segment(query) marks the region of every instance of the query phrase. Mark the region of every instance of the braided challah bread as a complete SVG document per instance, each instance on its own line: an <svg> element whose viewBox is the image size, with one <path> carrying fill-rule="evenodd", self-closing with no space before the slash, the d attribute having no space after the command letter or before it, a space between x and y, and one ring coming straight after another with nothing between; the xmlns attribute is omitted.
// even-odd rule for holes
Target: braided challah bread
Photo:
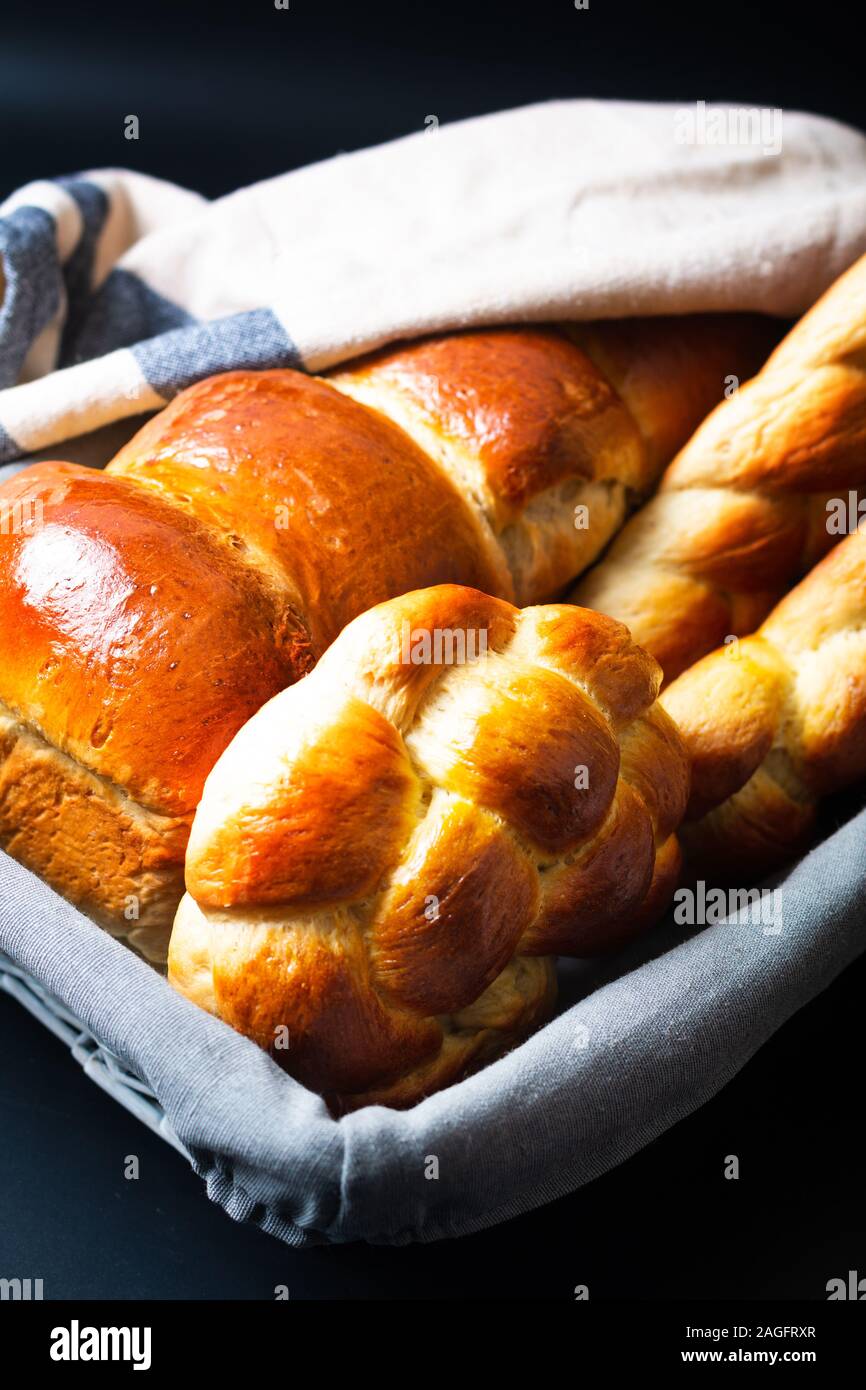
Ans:
<svg viewBox="0 0 866 1390"><path fill-rule="evenodd" d="M191 387L143 428L103 473L67 463L37 463L0 487L0 844L96 918L155 960L163 959L173 913L181 894L184 849L205 776L236 731L261 704L308 670L349 620L375 603L414 588L452 580L503 596L538 599L571 578L620 524L626 492L649 486L659 464L721 391L723 371L754 358L767 335L763 323L745 315L581 328L586 352L558 331L533 329L454 335L382 356L328 383L291 370L228 373ZM361 383L382 385L376 410L351 399ZM591 503L588 531L575 529L574 507L585 489Z"/></svg>
<svg viewBox="0 0 866 1390"><path fill-rule="evenodd" d="M781 594L839 539L829 522L827 501L855 490L866 496L866 256L840 278L779 345L757 377L718 406L666 470L658 493L625 527L602 562L573 589L571 600L618 617L659 661L669 680L729 636L751 633Z"/></svg>
<svg viewBox="0 0 866 1390"><path fill-rule="evenodd" d="M543 1018L553 997L552 954L590 954L616 946L659 913L673 890L679 861L675 834L687 796L687 762L675 725L654 702L661 672L617 622L576 608L552 605L520 610L475 590L448 585L407 594L365 613L346 628L309 676L265 705L238 733L209 776L193 826L187 858L187 894L178 911L170 948L168 976L177 989L269 1050L294 1075L341 1109L373 1101L404 1105L456 1078L520 1038Z"/></svg>
<svg viewBox="0 0 866 1390"><path fill-rule="evenodd" d="M662 318L568 326L564 329L493 330L441 337L380 352L328 378L342 391L393 419L439 464L472 505L511 578L505 594L521 606L554 597L597 557L624 520L630 505L648 495L664 465L721 396L733 362L760 364L771 345L769 323L749 316L696 315L690 318Z"/></svg>
<svg viewBox="0 0 866 1390"><path fill-rule="evenodd" d="M818 800L866 777L866 532L859 530L841 543L775 608L756 634L705 657L666 689L661 701L681 728L693 762L691 798L682 836L694 869L727 879L733 874L762 875L797 855L810 843Z"/></svg>

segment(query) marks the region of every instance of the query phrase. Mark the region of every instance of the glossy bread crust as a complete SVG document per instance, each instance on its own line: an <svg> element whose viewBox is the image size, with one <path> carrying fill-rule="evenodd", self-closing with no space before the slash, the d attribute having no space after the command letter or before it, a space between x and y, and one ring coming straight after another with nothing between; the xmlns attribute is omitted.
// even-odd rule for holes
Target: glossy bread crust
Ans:
<svg viewBox="0 0 866 1390"><path fill-rule="evenodd" d="M661 700L682 731L694 765L688 819L682 833L694 870L723 877L764 874L795 857L811 841L819 799L866 777L866 531L859 530L847 538L780 602L755 635L705 657L668 688Z"/></svg>
<svg viewBox="0 0 866 1390"><path fill-rule="evenodd" d="M355 615L397 593L450 581L533 603L575 576L622 522L628 499L650 485L665 450L722 387L710 347L718 333L732 335L745 362L765 335L747 315L712 322L664 320L581 328L582 347L561 330L524 329L453 335L386 352L322 381L291 370L228 373L191 387L143 428L102 474L65 463L37 464L0 486L0 522L17 510L43 513L37 527L0 526L0 705L15 732L4 739L5 816L0 822L0 842L94 916L149 944L171 924L186 831L207 773L240 725L273 694L303 675ZM544 717L592 724L593 715L552 680ZM80 863L74 831L83 816L105 842L89 871ZM490 728L475 778L498 780L496 729ZM552 765L571 756L567 731L544 753ZM527 793L521 814L529 826L541 815ZM588 505L589 529L575 527L575 506ZM136 899L143 917L129 926L128 899Z"/></svg>
<svg viewBox="0 0 866 1390"><path fill-rule="evenodd" d="M780 336L776 323L758 314L702 314L644 317L567 325L568 336L583 350L610 383L635 420L646 449L642 492L654 486L660 473L701 422L723 398L733 376L743 382L759 371Z"/></svg>
<svg viewBox="0 0 866 1390"><path fill-rule="evenodd" d="M23 471L2 487L2 502L10 511L25 501L35 525L8 529L0 539L0 630L4 635L0 682L0 844L101 923L127 937L150 958L164 961L170 925L181 887L186 838L205 777L232 735L259 706L310 666L309 638L293 607L257 569L236 562L230 548L158 497L99 471L62 463L44 463Z"/></svg>
<svg viewBox="0 0 866 1390"><path fill-rule="evenodd" d="M473 512L440 469L395 424L359 406L325 382L291 370L225 373L189 388L136 435L108 467L108 473L132 481L191 516L268 571L274 586L287 593L308 626L312 653L316 658L355 615L403 590L449 580L509 594L512 583L495 548L490 545Z"/></svg>
<svg viewBox="0 0 866 1390"><path fill-rule="evenodd" d="M345 622L368 604L410 585L454 577L510 591L510 579L490 561L475 518L449 482L399 429L302 373L233 373L194 386L140 431L104 473L63 462L34 465L0 486L3 516L33 519L35 525L4 525L0 538L0 629L6 636L0 668L0 708L6 721L0 745L0 844L97 920L161 962L182 887L185 842L207 773L239 727L268 699L303 674Z"/></svg>
<svg viewBox="0 0 866 1390"><path fill-rule="evenodd" d="M827 500L853 492L866 497L866 256L841 277L785 338L760 372L716 408L664 472L658 494L623 528L604 560L573 588L572 600L626 621L635 636L662 664L668 681L729 636L751 633L785 591L839 539L828 528Z"/></svg>
<svg viewBox="0 0 866 1390"><path fill-rule="evenodd" d="M749 374L760 366L773 338L767 321L751 315L704 315L542 328L494 329L439 336L377 352L329 375L337 388L399 423L472 500L512 575L515 600L522 605L550 598L593 561L622 524L629 506L651 490L663 466L722 395L726 371Z"/></svg>
<svg viewBox="0 0 866 1390"><path fill-rule="evenodd" d="M337 1110L371 1102L408 1104L518 1039L541 1019L551 996L550 955L599 953L620 944L660 914L677 870L676 830L688 795L688 765L675 725L654 702L661 672L617 622L560 604L521 610L472 589L441 586L411 593L370 610L348 626L308 677L270 702L238 734L210 775L193 827L187 859L187 896L178 913L169 956L170 979L180 991L265 1047L300 1080L327 1095Z"/></svg>
<svg viewBox="0 0 866 1390"><path fill-rule="evenodd" d="M384 351L331 376L341 390L366 386L399 409L413 412L440 441L443 459L448 448L467 450L466 471L474 464L494 521L513 520L530 498L568 477L603 478L617 475L636 489L641 484L642 454L638 426L611 385L583 351L556 329L497 329L438 337Z"/></svg>
<svg viewBox="0 0 866 1390"><path fill-rule="evenodd" d="M184 855L193 816L163 816L142 808L113 783L90 772L26 727L0 707L0 841L6 850L88 914L111 934L126 938L137 951L156 964L165 964L172 918L183 889Z"/></svg>

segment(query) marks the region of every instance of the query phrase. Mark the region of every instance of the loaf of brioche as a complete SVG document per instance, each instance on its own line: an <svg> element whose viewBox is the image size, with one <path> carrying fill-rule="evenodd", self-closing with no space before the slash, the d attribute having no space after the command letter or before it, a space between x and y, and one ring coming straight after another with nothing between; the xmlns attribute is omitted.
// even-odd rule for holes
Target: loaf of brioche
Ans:
<svg viewBox="0 0 866 1390"><path fill-rule="evenodd" d="M692 788L683 838L694 870L721 879L753 880L795 857L810 844L819 800L866 777L866 531L860 529L843 541L778 605L755 634L708 655L681 676L665 691L661 701L680 727L692 759Z"/></svg>
<svg viewBox="0 0 866 1390"><path fill-rule="evenodd" d="M834 508L828 516L828 503L866 498L866 256L840 278L779 345L757 377L718 405L665 472L657 495L625 526L602 562L573 589L571 600L624 620L638 641L660 661L669 680L729 637L753 632L779 597L839 539Z"/></svg>
<svg viewBox="0 0 866 1390"><path fill-rule="evenodd" d="M324 382L290 370L228 373L190 388L143 428L103 473L66 463L36 464L0 487L0 845L154 960L163 960L171 921L181 893L185 845L205 777L234 734L263 703L308 670L351 618L376 603L414 588L454 581L512 600L539 601L563 585L596 555L623 518L628 498L650 487L659 467L723 390L723 373L755 359L766 339L765 324L746 315L585 326L573 333L530 328L459 334L380 354ZM575 524L584 503L588 525Z"/></svg>
<svg viewBox="0 0 866 1390"><path fill-rule="evenodd" d="M675 833L687 798L687 761L675 725L654 701L661 672L618 622L562 604L518 609L472 589L446 585L403 595L360 616L343 631L309 676L269 701L239 732L208 777L188 848L185 896L172 933L168 976L177 989L270 1051L293 1075L343 1109L366 1103L410 1104L514 1043L545 1017L553 996L552 954L590 955L619 945L660 914L675 885L679 856Z"/></svg>
<svg viewBox="0 0 866 1390"><path fill-rule="evenodd" d="M663 467L721 396L733 363L760 365L776 333L769 323L755 316L697 315L567 326L562 330L501 330L453 335L380 352L330 376L333 385L398 423L448 475L473 508L501 557L510 580L501 591L521 606L558 596L571 579L593 562L624 521L629 508L650 493Z"/></svg>

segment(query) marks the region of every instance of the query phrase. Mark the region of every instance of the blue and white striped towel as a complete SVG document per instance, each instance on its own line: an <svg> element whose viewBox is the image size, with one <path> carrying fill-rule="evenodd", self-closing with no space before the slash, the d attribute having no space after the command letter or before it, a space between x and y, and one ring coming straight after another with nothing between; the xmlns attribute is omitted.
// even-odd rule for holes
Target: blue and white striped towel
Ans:
<svg viewBox="0 0 866 1390"><path fill-rule="evenodd" d="M472 324L745 308L797 315L866 248L866 138L821 117L774 113L772 146L744 111L575 100L545 104L432 129L272 179L208 204L198 195L130 171L104 171L30 184L0 208L0 464L162 405L180 389L208 374L233 367L301 366L314 371L394 338Z"/></svg>

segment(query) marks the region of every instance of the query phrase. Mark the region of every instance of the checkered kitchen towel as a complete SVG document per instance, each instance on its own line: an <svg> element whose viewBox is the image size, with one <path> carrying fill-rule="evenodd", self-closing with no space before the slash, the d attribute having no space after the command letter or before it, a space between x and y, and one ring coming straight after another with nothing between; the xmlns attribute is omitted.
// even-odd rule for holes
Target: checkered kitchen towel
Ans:
<svg viewBox="0 0 866 1390"><path fill-rule="evenodd" d="M795 316L866 249L866 139L819 117L721 109L569 101L486 117L301 170L207 205L195 195L122 170L30 185L0 208L0 464L49 447L160 405L187 384L218 369L291 364L316 369L398 336L477 323L742 308ZM158 974L0 852L0 947L151 1088L216 1202L292 1244L360 1239L398 1243L466 1233L530 1209L603 1173L716 1092L789 1015L828 984L866 945L866 811L838 827L784 878L768 915L739 911L701 931L667 925L603 967L564 966L561 1013L545 1028L495 1065L403 1113L371 1107L338 1120L255 1046L175 994Z"/></svg>

